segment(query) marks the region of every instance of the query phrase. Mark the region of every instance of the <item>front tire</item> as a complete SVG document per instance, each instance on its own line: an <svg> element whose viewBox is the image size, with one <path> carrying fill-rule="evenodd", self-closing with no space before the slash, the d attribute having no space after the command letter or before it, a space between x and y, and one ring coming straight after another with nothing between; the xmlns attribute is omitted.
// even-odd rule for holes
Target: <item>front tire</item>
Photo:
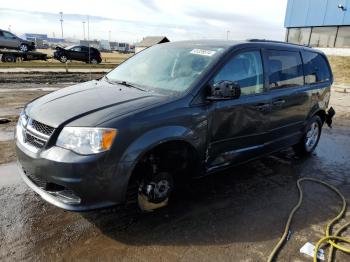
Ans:
<svg viewBox="0 0 350 262"><path fill-rule="evenodd" d="M319 116L315 115L310 120L306 128L306 130L300 142L294 146L293 147L294 150L297 155L305 156L310 155L313 153L318 144L321 134L322 128L322 124L323 124L321 119Z"/></svg>
<svg viewBox="0 0 350 262"><path fill-rule="evenodd" d="M21 52L28 52L28 48L29 49L27 44L21 44L19 48Z"/></svg>
<svg viewBox="0 0 350 262"><path fill-rule="evenodd" d="M62 54L59 58L59 61L62 63L66 63L68 60L67 56L63 55Z"/></svg>

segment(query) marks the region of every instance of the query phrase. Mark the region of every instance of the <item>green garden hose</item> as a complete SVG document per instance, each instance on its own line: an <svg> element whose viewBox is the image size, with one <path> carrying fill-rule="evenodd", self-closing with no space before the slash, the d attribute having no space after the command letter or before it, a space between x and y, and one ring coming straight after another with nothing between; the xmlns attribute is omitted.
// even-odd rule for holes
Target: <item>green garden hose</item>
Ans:
<svg viewBox="0 0 350 262"><path fill-rule="evenodd" d="M343 217L346 211L347 204L345 198L338 189L331 185L327 183L317 179L311 178L302 178L297 181L297 185L299 193L299 199L297 203L292 210L288 218L283 235L275 246L268 258L268 262L273 261L288 236L290 227L293 217L296 212L300 207L303 200L303 192L301 186L301 182L308 181L314 182L322 185L330 189L336 193L340 197L342 201L342 206L341 210L338 215L327 224L325 231L325 237L321 238L317 243L315 247L314 258L314 262L317 262L317 256L318 250L323 243L327 242L330 246L328 261L332 261L334 248L346 253L350 254L350 249L341 246L336 242L343 242L350 243L350 239L338 236L339 234L349 226L350 222L346 223L337 230L334 235L331 235L331 229L333 225Z"/></svg>

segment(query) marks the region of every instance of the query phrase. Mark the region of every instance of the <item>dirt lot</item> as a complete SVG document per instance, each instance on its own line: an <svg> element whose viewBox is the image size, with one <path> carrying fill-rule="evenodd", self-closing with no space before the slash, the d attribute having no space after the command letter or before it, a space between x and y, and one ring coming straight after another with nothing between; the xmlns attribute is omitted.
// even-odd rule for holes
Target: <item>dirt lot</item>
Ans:
<svg viewBox="0 0 350 262"><path fill-rule="evenodd" d="M350 67L350 57L332 56L328 56L329 61L333 72L335 81L341 83L350 83L350 77L349 73Z"/></svg>
<svg viewBox="0 0 350 262"><path fill-rule="evenodd" d="M9 118L12 122L0 126L0 163L7 163L0 165L0 261L52 261L80 260L85 261L265 261L273 246L279 238L290 210L297 200L296 180L301 177L315 177L328 182L338 187L350 202L350 94L332 93L332 104L337 112L333 129L324 128L320 143L314 155L306 159L299 159L289 150L250 163L192 183L186 188L176 194L170 206L151 214L136 214L116 208L82 213L75 213L64 211L44 202L19 179L14 161L13 140L13 129L16 117L23 104L34 98L75 82L85 81L90 78L87 74L55 75L50 73L33 76L28 74L0 75L0 117ZM299 249L308 241L315 243L323 234L324 227L336 214L340 207L340 201L334 194L314 184L305 183L305 200L292 225L292 234L279 257L279 261L311 261L311 258L300 254ZM337 261L349 261L349 257L337 251ZM349 211L346 220L350 219Z"/></svg>
<svg viewBox="0 0 350 262"><path fill-rule="evenodd" d="M84 62L74 61L68 61L68 68L113 68L122 62L134 54L124 54L116 52L106 53L108 52L102 52L101 55L102 60L101 64L95 65L88 64ZM57 60L52 58L55 50L47 49L40 49L36 51L42 52L47 54L49 58L47 61L26 61L14 63L0 63L0 68L15 68L19 67L24 68L65 68L66 66L65 64L60 62Z"/></svg>

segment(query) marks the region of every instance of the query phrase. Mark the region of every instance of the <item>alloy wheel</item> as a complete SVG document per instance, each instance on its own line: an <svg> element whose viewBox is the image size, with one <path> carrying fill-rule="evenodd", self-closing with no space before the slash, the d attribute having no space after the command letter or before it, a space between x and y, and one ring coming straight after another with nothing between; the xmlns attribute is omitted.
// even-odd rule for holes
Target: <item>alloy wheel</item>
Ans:
<svg viewBox="0 0 350 262"><path fill-rule="evenodd" d="M305 146L306 150L310 152L314 148L317 143L320 131L320 128L318 123L317 122L313 122L310 126L306 134Z"/></svg>

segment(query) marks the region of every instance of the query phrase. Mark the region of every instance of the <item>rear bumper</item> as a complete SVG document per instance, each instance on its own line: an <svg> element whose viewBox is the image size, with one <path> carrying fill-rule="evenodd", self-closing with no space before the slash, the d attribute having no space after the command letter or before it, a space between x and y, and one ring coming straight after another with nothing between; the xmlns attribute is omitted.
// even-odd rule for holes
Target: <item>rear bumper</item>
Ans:
<svg viewBox="0 0 350 262"><path fill-rule="evenodd" d="M26 184L48 202L58 207L72 211L84 211L116 205L124 201L125 186L115 173L115 165L107 165L106 154L86 156L78 155L71 151L54 146L47 150L37 154L34 154L17 141L16 148L18 160L18 164L22 178Z"/></svg>

